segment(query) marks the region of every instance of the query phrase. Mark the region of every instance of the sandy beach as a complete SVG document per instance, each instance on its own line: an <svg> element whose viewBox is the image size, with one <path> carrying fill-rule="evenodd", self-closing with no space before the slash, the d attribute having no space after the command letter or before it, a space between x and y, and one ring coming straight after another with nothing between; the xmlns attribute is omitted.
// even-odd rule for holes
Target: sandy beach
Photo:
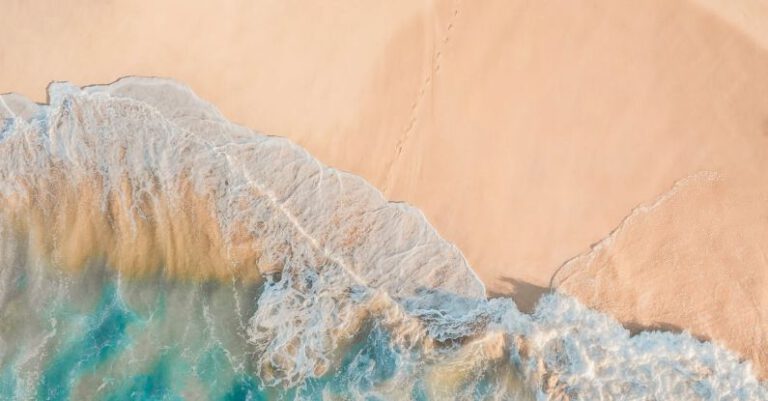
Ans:
<svg viewBox="0 0 768 401"><path fill-rule="evenodd" d="M189 85L203 98L218 106L227 118L264 133L288 137L328 165L363 176L392 200L405 201L421 209L440 234L460 248L491 294L512 295L524 311L531 309L540 294L554 287L620 319L630 329L688 330L695 336L721 343L753 362L763 378L768 377L768 185L768 29L768 6L756 0L648 1L427 1L306 3L265 1L184 2L76 2L3 2L0 18L6 37L0 45L0 92L16 92L42 103L48 82L61 79L81 85L110 82L127 75L171 77Z"/></svg>

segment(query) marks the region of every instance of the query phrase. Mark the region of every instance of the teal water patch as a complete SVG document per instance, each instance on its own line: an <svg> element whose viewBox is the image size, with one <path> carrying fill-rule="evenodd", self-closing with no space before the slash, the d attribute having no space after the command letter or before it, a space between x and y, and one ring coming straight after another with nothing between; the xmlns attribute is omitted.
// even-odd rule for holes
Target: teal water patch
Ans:
<svg viewBox="0 0 768 401"><path fill-rule="evenodd" d="M217 345L205 350L198 360L194 370L196 378L206 387L209 399L226 401L233 400L258 400L265 399L262 392L262 387L256 378L243 374L238 374L228 358L225 349Z"/></svg>
<svg viewBox="0 0 768 401"><path fill-rule="evenodd" d="M379 326L375 325L369 330L367 335L359 339L350 348L342 362L339 372L333 376L331 387L335 393L344 396L352 389L358 392L367 392L373 389L378 385L392 378L398 370L402 356L393 347L390 334Z"/></svg>
<svg viewBox="0 0 768 401"><path fill-rule="evenodd" d="M266 401L269 399L261 387L256 379L250 376L245 375L236 379L230 390L221 398L221 401Z"/></svg>
<svg viewBox="0 0 768 401"><path fill-rule="evenodd" d="M43 372L38 391L38 399L49 401L68 400L73 386L83 374L88 373L99 366L127 344L126 329L135 317L120 301L116 287L110 284L105 286L100 303L95 312L87 318L86 331L82 338L77 339L65 346L64 350L58 353Z"/></svg>
<svg viewBox="0 0 768 401"><path fill-rule="evenodd" d="M207 350L206 350L200 358L196 366L195 371L200 380L206 383L215 383L220 380L222 373L232 371L232 367L227 358L224 350L221 347L217 346Z"/></svg>
<svg viewBox="0 0 768 401"><path fill-rule="evenodd" d="M8 364L3 370L0 374L0 400L8 400L13 399L14 395L16 394L17 380L16 374L13 368L13 364Z"/></svg>
<svg viewBox="0 0 768 401"><path fill-rule="evenodd" d="M151 371L146 374L134 376L125 388L104 399L107 401L182 401L185 399L174 392L172 388L172 371L173 362L168 358L161 358L155 365Z"/></svg>
<svg viewBox="0 0 768 401"><path fill-rule="evenodd" d="M426 391L424 387L424 383L422 381L418 381L414 386L411 392L411 397L413 401L429 401Z"/></svg>

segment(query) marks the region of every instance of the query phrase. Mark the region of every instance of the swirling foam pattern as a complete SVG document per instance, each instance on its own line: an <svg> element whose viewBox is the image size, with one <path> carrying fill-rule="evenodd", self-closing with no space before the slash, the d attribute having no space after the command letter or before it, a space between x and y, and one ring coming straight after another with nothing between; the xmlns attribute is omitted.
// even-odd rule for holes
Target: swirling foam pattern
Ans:
<svg viewBox="0 0 768 401"><path fill-rule="evenodd" d="M0 312L0 399L5 400L486 400L768 400L766 385L757 381L749 366L727 350L682 334L648 332L631 337L617 322L557 293L543 297L533 315L521 314L510 299L490 299L458 249L441 238L416 208L386 201L379 192L358 177L326 167L286 139L261 135L226 121L216 109L173 80L128 77L110 85L79 88L66 84L51 84L48 105L38 105L11 94L0 98Z"/></svg>

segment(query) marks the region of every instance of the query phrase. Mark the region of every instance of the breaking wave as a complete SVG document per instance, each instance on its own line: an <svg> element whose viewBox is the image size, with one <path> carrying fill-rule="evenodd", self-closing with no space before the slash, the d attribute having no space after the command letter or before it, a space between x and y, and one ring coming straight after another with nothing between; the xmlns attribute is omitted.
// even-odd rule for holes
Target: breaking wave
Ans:
<svg viewBox="0 0 768 401"><path fill-rule="evenodd" d="M82 399L233 400L283 399L335 400L768 400L768 389L736 355L712 343L701 342L684 333L644 332L632 337L618 322L558 293L544 296L532 315L522 314L511 299L490 299L458 249L441 238L416 208L388 201L361 178L324 166L289 140L261 135L226 121L216 109L173 80L128 77L110 85L80 88L61 83L49 86L49 105L38 105L17 96L0 96L0 344L0 400L78 400Z"/></svg>

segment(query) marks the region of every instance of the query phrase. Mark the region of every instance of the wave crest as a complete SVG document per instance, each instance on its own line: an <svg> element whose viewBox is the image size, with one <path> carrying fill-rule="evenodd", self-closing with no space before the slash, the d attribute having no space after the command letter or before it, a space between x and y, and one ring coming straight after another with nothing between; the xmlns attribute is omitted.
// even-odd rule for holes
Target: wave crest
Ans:
<svg viewBox="0 0 768 401"><path fill-rule="evenodd" d="M285 399L326 399L702 400L768 400L767 389L735 355L714 344L697 341L689 335L652 332L632 336L615 321L559 293L543 297L532 316L521 313L510 299L486 299L484 288L456 247L441 239L419 211L405 204L389 202L361 178L329 168L286 139L261 135L226 121L216 109L179 84L162 79L128 78L112 84L81 89L65 84L50 85L50 105L35 105L20 98L4 96L4 123L0 136L0 291L0 321L18 322L13 330L0 328L0 396L5 382L12 383L11 398L114 391L126 391L121 384L148 375L179 374L177 366L196 366L177 390L169 380L166 391L195 392L191 399L225 397L215 383L230 383L235 394L253 390ZM61 370L60 366L98 366L100 358L83 359L92 343L71 340L84 326L91 327L105 358L117 359L108 372ZM77 305L87 319L59 305ZM63 393L50 383L67 383Z"/></svg>

